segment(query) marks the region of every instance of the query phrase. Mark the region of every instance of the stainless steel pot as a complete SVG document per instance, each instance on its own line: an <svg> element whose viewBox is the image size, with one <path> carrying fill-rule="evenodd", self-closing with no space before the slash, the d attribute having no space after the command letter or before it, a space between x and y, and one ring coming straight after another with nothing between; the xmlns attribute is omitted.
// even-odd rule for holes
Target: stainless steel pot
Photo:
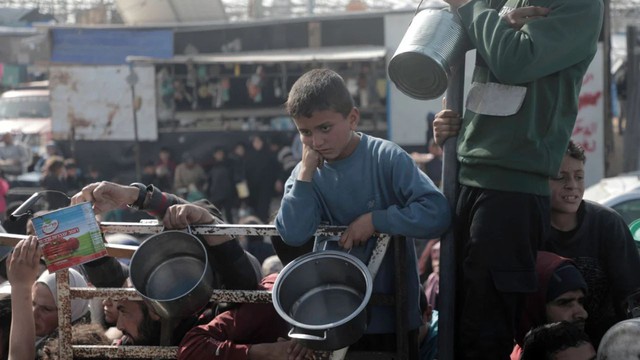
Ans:
<svg viewBox="0 0 640 360"><path fill-rule="evenodd" d="M368 269L358 258L343 252L329 250L303 255L286 266L279 274L274 284L272 295L273 305L280 316L292 326L289 336L298 340L310 349L332 351L346 347L356 342L365 331L367 322L366 307L371 296L373 280Z"/></svg>
<svg viewBox="0 0 640 360"><path fill-rule="evenodd" d="M445 9L423 9L414 17L388 66L389 77L400 91L413 98L424 100L437 98L446 91L452 68L456 62L462 60L466 51L470 48L466 32L455 15Z"/></svg>
<svg viewBox="0 0 640 360"><path fill-rule="evenodd" d="M205 245L195 236L181 231L166 231L159 234L153 235L141 244L132 256L130 264L130 276L134 287L143 299L163 318L185 318L198 312L208 303L213 291L213 273L210 267Z"/></svg>

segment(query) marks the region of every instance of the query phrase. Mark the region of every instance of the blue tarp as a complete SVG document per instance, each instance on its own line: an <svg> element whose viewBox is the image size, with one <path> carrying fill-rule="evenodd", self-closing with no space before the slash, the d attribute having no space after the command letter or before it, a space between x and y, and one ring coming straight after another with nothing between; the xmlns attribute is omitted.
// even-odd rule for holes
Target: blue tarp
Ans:
<svg viewBox="0 0 640 360"><path fill-rule="evenodd" d="M92 65L120 65L126 63L126 57L131 55L142 56L149 56L157 58L171 58L173 54L173 32L169 30L93 29L55 29L51 30L52 38L52 49L51 62L56 63Z"/></svg>

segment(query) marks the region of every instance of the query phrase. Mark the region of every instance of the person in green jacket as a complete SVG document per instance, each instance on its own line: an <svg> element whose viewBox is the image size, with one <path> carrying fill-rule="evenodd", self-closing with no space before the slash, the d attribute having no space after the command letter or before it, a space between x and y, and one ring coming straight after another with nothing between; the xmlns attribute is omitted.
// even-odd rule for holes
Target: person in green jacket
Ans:
<svg viewBox="0 0 640 360"><path fill-rule="evenodd" d="M536 254L550 229L549 177L556 176L573 128L578 109L578 97L584 74L595 54L602 23L603 3L598 0L445 0L458 16L476 52L475 68L457 143L460 188L456 211L455 234L457 241L458 287L456 321L458 359L508 359L525 294L536 290L535 264ZM458 117L454 111L443 110L438 117Z"/></svg>

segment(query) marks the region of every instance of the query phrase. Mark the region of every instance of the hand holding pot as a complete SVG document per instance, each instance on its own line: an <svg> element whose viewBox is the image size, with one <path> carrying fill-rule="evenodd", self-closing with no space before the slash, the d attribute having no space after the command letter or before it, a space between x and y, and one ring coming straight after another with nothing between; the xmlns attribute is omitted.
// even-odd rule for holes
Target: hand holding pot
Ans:
<svg viewBox="0 0 640 360"><path fill-rule="evenodd" d="M372 213L367 213L360 216L354 221L349 226L343 233L339 241L340 246L346 249L350 249L355 246L360 246L370 239L375 234L375 229L372 220Z"/></svg>
<svg viewBox="0 0 640 360"><path fill-rule="evenodd" d="M168 208L163 219L163 224L166 229L182 229L186 228L190 225L207 224L219 224L223 222L214 216L206 209L194 204L182 204L178 205L174 205ZM225 235L205 235L204 238L207 243L212 246L218 245L232 239L232 237Z"/></svg>
<svg viewBox="0 0 640 360"><path fill-rule="evenodd" d="M192 204L183 204L179 205L174 205L168 208L163 219L163 225L168 229L182 229L186 228L190 225L203 224L208 224L217 223L216 218L205 209L199 206Z"/></svg>
<svg viewBox="0 0 640 360"><path fill-rule="evenodd" d="M278 342L257 344L252 345L249 350L249 359L272 360L309 360L314 359L313 351L306 348L292 340L287 340L279 337Z"/></svg>
<svg viewBox="0 0 640 360"><path fill-rule="evenodd" d="M305 347L301 344L293 340L287 340L279 337L278 341L287 344L288 359L291 360L315 359L313 351Z"/></svg>

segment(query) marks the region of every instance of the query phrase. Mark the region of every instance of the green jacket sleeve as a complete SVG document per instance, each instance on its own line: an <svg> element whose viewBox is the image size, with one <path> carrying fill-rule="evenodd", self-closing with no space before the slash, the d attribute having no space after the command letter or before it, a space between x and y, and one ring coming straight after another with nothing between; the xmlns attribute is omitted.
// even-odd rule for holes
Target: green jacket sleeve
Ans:
<svg viewBox="0 0 640 360"><path fill-rule="evenodd" d="M519 84L526 83L562 70L593 56L602 25L603 4L601 0L569 0L553 1L543 0L532 5L547 7L551 10L547 16L530 22L518 30L513 30L485 0L472 0L457 10L471 42L496 78L503 84Z"/></svg>

